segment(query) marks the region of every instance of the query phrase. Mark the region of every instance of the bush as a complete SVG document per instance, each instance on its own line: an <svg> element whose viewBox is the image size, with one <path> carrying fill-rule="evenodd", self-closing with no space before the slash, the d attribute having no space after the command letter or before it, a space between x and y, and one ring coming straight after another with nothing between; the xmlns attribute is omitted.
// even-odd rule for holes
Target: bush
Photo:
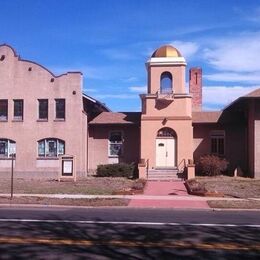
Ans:
<svg viewBox="0 0 260 260"><path fill-rule="evenodd" d="M110 164L98 165L97 170L97 177L120 177L133 178L135 167L135 165L133 164L120 163L118 164Z"/></svg>
<svg viewBox="0 0 260 260"><path fill-rule="evenodd" d="M229 162L225 159L222 159L217 156L213 155L207 155L201 157L199 163L199 168L202 174L208 176L215 176L219 175L227 170Z"/></svg>

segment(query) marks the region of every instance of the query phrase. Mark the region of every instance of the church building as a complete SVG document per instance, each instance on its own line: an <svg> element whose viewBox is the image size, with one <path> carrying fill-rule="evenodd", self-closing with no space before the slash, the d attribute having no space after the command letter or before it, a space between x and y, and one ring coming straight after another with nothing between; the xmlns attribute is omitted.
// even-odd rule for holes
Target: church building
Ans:
<svg viewBox="0 0 260 260"><path fill-rule="evenodd" d="M83 81L82 72L70 72L57 76L38 63L20 58L11 46L5 44L0 46L0 176L8 176L13 162L16 177L39 178L57 178L61 170L60 158L68 154L74 158L75 173L78 178L93 174L99 164L107 164L124 162L138 165L139 177L152 179L184 177L183 173L187 173L189 178L194 176L195 166L201 156L209 154L214 154L229 161L229 172L239 168L242 175L247 177L260 178L260 98L260 88L239 98L220 111L202 111L202 70L198 67L189 69L189 90L185 88L186 64L185 59L177 49L169 45L158 48L146 62L147 78L147 92L140 95L142 107L141 112L114 112L97 100L82 92Z"/></svg>

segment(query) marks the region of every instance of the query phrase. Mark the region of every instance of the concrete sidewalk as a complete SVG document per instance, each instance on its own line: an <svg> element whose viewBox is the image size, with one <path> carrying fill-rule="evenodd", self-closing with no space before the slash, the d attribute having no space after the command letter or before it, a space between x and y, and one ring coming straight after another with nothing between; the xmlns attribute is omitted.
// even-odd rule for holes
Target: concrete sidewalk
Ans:
<svg viewBox="0 0 260 260"><path fill-rule="evenodd" d="M230 198L216 197L200 197L192 195L187 194L187 192L183 182L177 181L148 181L143 194L137 195L94 195L72 194L14 194L14 197L33 197L50 198L54 198L65 199L63 198L76 199L130 199L129 207L144 208L148 207L159 208L200 209L208 209L210 208L207 203L208 200L247 200L247 199ZM0 197L10 197L10 194L0 194ZM252 198L248 200L257 200L260 201L260 199Z"/></svg>
<svg viewBox="0 0 260 260"><path fill-rule="evenodd" d="M148 200L144 198L136 199L132 199L129 204L130 207L153 207L162 208L160 207L167 208L175 208L208 209L210 208L206 200L197 200L197 197L188 195L184 182L178 181L147 181L146 186L144 190L144 196L159 196ZM171 199L161 199L166 197Z"/></svg>
<svg viewBox="0 0 260 260"><path fill-rule="evenodd" d="M160 208L168 208L191 209L208 209L210 208L207 203L208 200L233 200L237 201L242 200L255 200L260 201L260 198L254 198L244 199L234 198L212 197L201 197L188 194L185 187L183 182L177 181L148 181L144 190L144 193L139 195L94 195L72 194L14 194L14 197L37 197L44 198L67 199L129 199L130 201L128 207L147 208L147 207ZM10 197L10 194L0 194L0 197Z"/></svg>

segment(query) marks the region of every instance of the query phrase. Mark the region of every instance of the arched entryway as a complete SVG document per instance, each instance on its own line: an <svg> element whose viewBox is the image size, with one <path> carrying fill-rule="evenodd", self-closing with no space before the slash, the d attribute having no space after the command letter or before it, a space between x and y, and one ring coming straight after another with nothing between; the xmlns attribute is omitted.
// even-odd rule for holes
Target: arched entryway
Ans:
<svg viewBox="0 0 260 260"><path fill-rule="evenodd" d="M171 168L176 167L177 155L177 136L174 130L170 128L166 127L165 128L161 128L157 133L156 142L156 167L159 168Z"/></svg>

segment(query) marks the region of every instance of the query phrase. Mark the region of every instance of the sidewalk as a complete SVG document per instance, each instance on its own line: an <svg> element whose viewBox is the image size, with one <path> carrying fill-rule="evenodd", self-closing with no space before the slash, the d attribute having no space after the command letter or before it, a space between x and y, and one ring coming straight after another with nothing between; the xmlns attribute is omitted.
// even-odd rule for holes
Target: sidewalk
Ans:
<svg viewBox="0 0 260 260"><path fill-rule="evenodd" d="M185 187L183 182L177 181L148 181L145 188L144 193L139 195L93 195L71 194L14 194L14 197L38 197L42 198L75 199L129 199L130 201L128 207L143 208L167 208L190 209L210 209L207 203L208 200L233 200L237 201L246 199L233 198L213 197L201 197L188 194ZM10 197L10 194L0 194L0 197ZM260 199L254 198L250 198L246 200L255 200L260 201Z"/></svg>
<svg viewBox="0 0 260 260"><path fill-rule="evenodd" d="M206 200L197 200L197 197L188 195L185 187L183 182L177 181L147 181L145 189L143 194L145 198L135 199L131 200L128 206L133 207L147 207L166 208L201 209L208 209L210 208ZM146 199L145 196L155 196L149 200Z"/></svg>

